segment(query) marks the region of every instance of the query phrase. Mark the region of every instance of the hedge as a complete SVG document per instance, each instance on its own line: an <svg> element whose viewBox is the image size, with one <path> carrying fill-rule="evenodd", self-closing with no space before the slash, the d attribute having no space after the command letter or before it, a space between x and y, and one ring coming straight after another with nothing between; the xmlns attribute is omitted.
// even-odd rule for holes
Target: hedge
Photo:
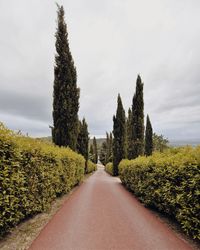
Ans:
<svg viewBox="0 0 200 250"><path fill-rule="evenodd" d="M140 157L134 160L124 160L120 163L119 168L120 177L123 184L131 191L147 206L153 207L175 218L181 226L183 230L194 238L200 239L200 219L199 215L200 207L200 146L196 148L188 147L168 150L164 153L156 153L149 157Z"/></svg>
<svg viewBox="0 0 200 250"><path fill-rule="evenodd" d="M97 165L96 164L89 160L88 159L87 168L87 173L91 173L97 170Z"/></svg>
<svg viewBox="0 0 200 250"><path fill-rule="evenodd" d="M107 163L105 167L105 171L111 175L115 175L113 173L113 163L109 162L111 163Z"/></svg>
<svg viewBox="0 0 200 250"><path fill-rule="evenodd" d="M46 210L50 207L51 203L56 197L66 193L83 179L84 174L85 162L84 158L68 148L60 148L50 143L35 139L14 134L13 132L4 127L4 125L0 122L0 236L4 235L12 227L18 224L23 219L42 211Z"/></svg>

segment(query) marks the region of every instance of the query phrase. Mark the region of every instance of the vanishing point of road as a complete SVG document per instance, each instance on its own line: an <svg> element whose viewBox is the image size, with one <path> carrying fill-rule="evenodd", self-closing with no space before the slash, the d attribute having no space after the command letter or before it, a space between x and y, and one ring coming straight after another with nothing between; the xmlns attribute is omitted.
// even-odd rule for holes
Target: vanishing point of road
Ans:
<svg viewBox="0 0 200 250"><path fill-rule="evenodd" d="M30 250L187 250L192 249L186 242L181 239L159 219L147 209L130 193L123 187L117 177L112 177L105 172L103 167L99 167L97 171L75 190L69 198L51 220L44 228L36 239L32 244Z"/></svg>

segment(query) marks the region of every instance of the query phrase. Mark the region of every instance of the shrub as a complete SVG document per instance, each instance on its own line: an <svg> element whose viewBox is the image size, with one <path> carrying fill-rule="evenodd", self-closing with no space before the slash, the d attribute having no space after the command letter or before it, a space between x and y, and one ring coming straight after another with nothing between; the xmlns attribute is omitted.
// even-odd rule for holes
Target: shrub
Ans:
<svg viewBox="0 0 200 250"><path fill-rule="evenodd" d="M97 170L97 165L91 161L89 159L87 163L88 164L87 167L87 173L91 173Z"/></svg>
<svg viewBox="0 0 200 250"><path fill-rule="evenodd" d="M147 206L154 207L163 212L175 218L180 224L183 230L194 238L200 239L200 221L199 216L200 202L200 147L194 148L187 147L183 148L173 149L168 150L164 153L156 153L149 157L139 157L134 160L122 160L119 166L120 177L123 184L131 191Z"/></svg>
<svg viewBox="0 0 200 250"><path fill-rule="evenodd" d="M80 155L79 155L68 148L60 148L50 143L39 140L21 136L15 134L6 128L0 122L0 237L11 228L17 224L23 219L39 212L44 211L50 207L52 200L61 195L67 193L70 189L81 181L84 175L85 159Z"/></svg>
<svg viewBox="0 0 200 250"><path fill-rule="evenodd" d="M109 162L111 163L107 163L105 167L105 171L111 175L114 175L113 168L113 163Z"/></svg>

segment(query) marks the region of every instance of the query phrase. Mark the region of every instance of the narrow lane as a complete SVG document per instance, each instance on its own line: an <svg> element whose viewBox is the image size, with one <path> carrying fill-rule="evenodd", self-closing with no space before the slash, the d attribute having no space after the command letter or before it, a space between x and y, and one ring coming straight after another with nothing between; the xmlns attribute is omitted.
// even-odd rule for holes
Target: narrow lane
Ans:
<svg viewBox="0 0 200 250"><path fill-rule="evenodd" d="M32 250L104 250L129 250L133 249L140 250L187 250L192 249L187 243L177 237L176 234L137 201L132 194L127 191L121 184L118 178L109 176L104 170L103 167L99 167L97 171L82 184L71 196L64 204L64 205L41 232L30 248Z"/></svg>

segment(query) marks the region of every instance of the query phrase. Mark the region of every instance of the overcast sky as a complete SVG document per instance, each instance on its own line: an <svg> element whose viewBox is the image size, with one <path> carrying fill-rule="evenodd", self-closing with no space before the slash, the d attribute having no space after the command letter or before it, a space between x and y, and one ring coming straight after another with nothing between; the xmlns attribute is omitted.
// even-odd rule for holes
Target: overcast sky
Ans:
<svg viewBox="0 0 200 250"><path fill-rule="evenodd" d="M77 68L78 78L78 85L81 89L80 108L79 114L81 118L85 116L88 122L90 134L100 136L112 130L112 117L116 109L117 94L120 92L126 112L131 105L137 74L141 74L144 85L145 114L149 114L155 132L163 134L170 139L189 139L200 138L200 0L194 0L100 0L58 0L57 2L64 5L68 27L70 47ZM55 53L56 5L54 1L46 0L0 0L0 119L10 128L16 130L21 129L24 133L28 132L32 136L46 136L51 134L48 125L52 125L52 102L54 57Z"/></svg>

